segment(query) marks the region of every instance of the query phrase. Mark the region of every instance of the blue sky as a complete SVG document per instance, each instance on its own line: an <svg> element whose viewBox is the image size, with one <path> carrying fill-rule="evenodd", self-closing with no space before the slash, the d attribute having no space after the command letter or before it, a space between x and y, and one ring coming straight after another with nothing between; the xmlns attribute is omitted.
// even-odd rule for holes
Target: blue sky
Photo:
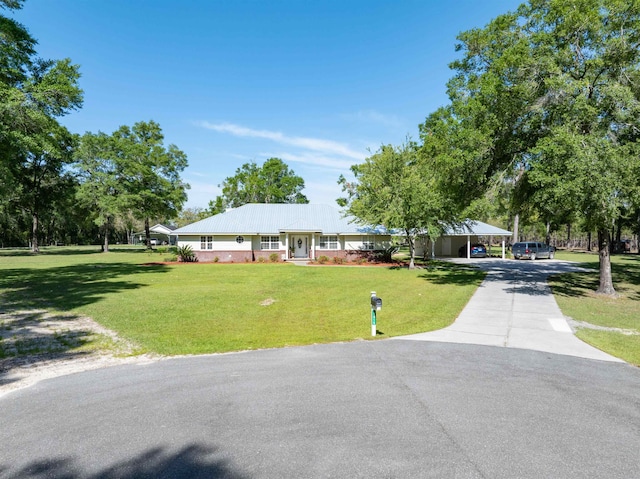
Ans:
<svg viewBox="0 0 640 479"><path fill-rule="evenodd" d="M252 161L261 164L270 157L281 157L306 183L304 192L312 203L334 204L341 193L336 180L384 144L401 144L407 136L418 139L418 126L430 112L447 103L446 82L453 75L447 64L456 58L455 45L458 32L482 26L499 14L517 8L519 0L390 1L256 0L251 1L79 0L27 0L22 10L8 13L26 26L39 43L37 50L41 57L53 59L71 58L82 69L80 84L85 93L83 108L63 118L62 123L75 133L104 131L109 134L120 126L153 119L161 124L167 145L173 143L188 154L189 164L182 177L191 185L187 207L204 207L221 192L217 186L243 164Z"/></svg>

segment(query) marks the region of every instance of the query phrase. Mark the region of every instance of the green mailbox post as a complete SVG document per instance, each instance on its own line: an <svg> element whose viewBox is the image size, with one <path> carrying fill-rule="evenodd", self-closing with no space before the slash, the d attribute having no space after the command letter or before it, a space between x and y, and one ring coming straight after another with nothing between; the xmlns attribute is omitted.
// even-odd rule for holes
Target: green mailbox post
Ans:
<svg viewBox="0 0 640 479"><path fill-rule="evenodd" d="M376 337L376 324L377 320L376 315L377 311L380 311L382 307L382 299L376 296L376 292L372 290L371 295L371 328L372 336Z"/></svg>

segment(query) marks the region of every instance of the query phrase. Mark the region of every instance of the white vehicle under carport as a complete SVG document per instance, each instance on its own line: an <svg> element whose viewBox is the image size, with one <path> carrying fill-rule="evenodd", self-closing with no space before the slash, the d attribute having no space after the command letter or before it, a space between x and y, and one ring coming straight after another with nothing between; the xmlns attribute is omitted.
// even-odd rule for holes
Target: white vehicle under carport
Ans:
<svg viewBox="0 0 640 479"><path fill-rule="evenodd" d="M533 260L542 258L553 259L554 257L554 247L538 242L517 242L512 247L512 252L514 259L529 259Z"/></svg>

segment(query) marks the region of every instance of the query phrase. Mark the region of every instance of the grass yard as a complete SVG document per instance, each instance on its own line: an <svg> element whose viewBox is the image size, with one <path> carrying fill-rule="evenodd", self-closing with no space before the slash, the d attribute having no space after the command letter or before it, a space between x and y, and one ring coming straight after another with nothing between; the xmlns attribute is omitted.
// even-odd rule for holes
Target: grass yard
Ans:
<svg viewBox="0 0 640 479"><path fill-rule="evenodd" d="M141 352L154 352L167 355L207 353L364 339L371 339L369 291L375 291L383 300L383 307L377 318L378 338L440 329L452 323L485 276L479 271L444 263L435 263L428 268L409 271L404 268L333 266L300 267L289 264L153 264L164 260L166 253L148 253L138 248L119 247L107 254L98 253L96 248L45 248L42 254L33 256L26 251L13 250L0 252L0 301L5 312L33 309L45 309L67 314L86 315L139 345Z"/></svg>
<svg viewBox="0 0 640 479"><path fill-rule="evenodd" d="M598 255L594 253L574 253L561 251L555 256L559 259L577 261L594 272L564 274L551 278L550 283L559 306L565 315L593 326L580 328L576 334L582 340L596 347L635 365L640 366L640 255L612 255L612 272L614 285L620 297L616 298L600 297L594 293L598 286Z"/></svg>

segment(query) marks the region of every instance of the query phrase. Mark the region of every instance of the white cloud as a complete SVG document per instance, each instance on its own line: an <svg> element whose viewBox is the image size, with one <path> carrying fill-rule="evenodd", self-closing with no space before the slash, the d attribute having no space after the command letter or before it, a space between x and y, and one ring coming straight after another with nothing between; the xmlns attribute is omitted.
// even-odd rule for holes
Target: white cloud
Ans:
<svg viewBox="0 0 640 479"><path fill-rule="evenodd" d="M310 203L319 204L325 204L337 207L336 199L343 196L341 187L337 182L337 177L335 181L321 182L305 182L305 188L302 193L309 199Z"/></svg>
<svg viewBox="0 0 640 479"><path fill-rule="evenodd" d="M361 161L366 157L365 153L351 149L348 145L330 140L304 137L288 136L280 132L265 130L257 130L234 124L225 122L215 124L204 121L197 124L200 126L218 132L231 134L235 136L267 139L282 144L297 147L322 153L326 155L337 155Z"/></svg>
<svg viewBox="0 0 640 479"><path fill-rule="evenodd" d="M288 162L299 163L312 166L321 167L325 169L330 169L342 172L349 171L351 166L357 163L357 161L334 158L322 155L318 155L311 153L293 154L291 153L282 152L278 153L261 153L261 156L270 157L276 157Z"/></svg>
<svg viewBox="0 0 640 479"><path fill-rule="evenodd" d="M186 203L186 207L200 207L204 208L208 206L209 201L214 200L217 196L221 194L221 189L216 185L211 183L195 182L185 179L190 186L190 190L187 190L188 199Z"/></svg>
<svg viewBox="0 0 640 479"><path fill-rule="evenodd" d="M403 122L397 115L386 115L374 110L362 110L354 113L341 115L345 119L352 121L380 124L387 127L398 128L403 127Z"/></svg>

